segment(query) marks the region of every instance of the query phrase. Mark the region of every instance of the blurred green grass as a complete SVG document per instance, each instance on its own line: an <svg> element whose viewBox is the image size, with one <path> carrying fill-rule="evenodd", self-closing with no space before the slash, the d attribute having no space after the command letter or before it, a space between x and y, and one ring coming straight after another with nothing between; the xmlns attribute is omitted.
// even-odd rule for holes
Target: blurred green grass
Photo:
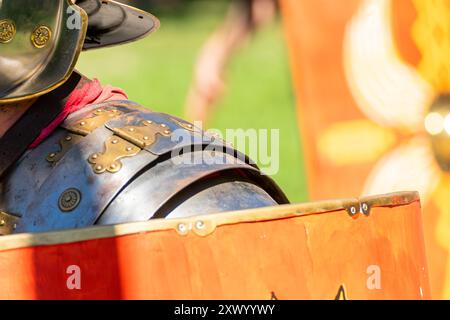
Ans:
<svg viewBox="0 0 450 320"><path fill-rule="evenodd" d="M92 51L83 53L78 66L80 71L90 77L96 77L104 84L111 84L125 89L131 100L136 101L154 110L168 113L183 117L183 109L192 74L193 67L200 48L212 31L219 26L227 9L223 3L203 2L199 5L192 5L181 15L164 15L160 17L161 29L146 39L123 46ZM258 32L238 53L231 64L227 76L227 91L217 108L209 127L221 130L235 128L280 129L280 170L274 177L293 203L307 200L303 158L300 146L288 60L280 21L275 21Z"/></svg>

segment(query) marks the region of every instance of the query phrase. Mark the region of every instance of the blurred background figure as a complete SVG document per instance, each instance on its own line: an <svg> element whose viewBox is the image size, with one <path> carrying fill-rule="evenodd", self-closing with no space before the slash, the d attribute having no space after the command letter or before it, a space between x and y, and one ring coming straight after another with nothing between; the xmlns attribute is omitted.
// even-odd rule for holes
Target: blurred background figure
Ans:
<svg viewBox="0 0 450 320"><path fill-rule="evenodd" d="M221 97L225 87L224 80L226 68L236 52L250 37L254 33L262 26L273 20L276 14L277 8L276 0L232 0L228 13L223 24L211 35L202 49L195 68L193 82L191 86L187 100L185 113L187 118L192 121L198 121L207 122L217 102Z"/></svg>
<svg viewBox="0 0 450 320"><path fill-rule="evenodd" d="M203 117L186 114L190 112L186 105L195 106L186 102L187 97L194 101L197 95L203 100L202 94L195 94L201 86L214 87L207 84L208 79L221 79L213 102L207 100L205 112L208 122L204 129L214 128L224 133L229 129L280 130L279 153L279 171L273 177L293 202L305 201L307 197L303 169L303 160L296 121L290 71L282 25L274 1L200 0L129 0L128 4L150 11L161 20L161 28L147 39L122 46L86 52L81 56L78 67L81 72L91 77L97 77L104 84L112 84L125 90L131 100L138 101L152 110L172 114L183 118L198 119ZM202 62L212 46L215 52L212 61ZM226 90L222 91L224 79L226 77ZM249 153L249 149L241 148L241 152ZM199 79L199 75L206 75L206 80ZM209 64L215 67L203 71ZM211 43L218 44L216 49ZM257 162L261 167L265 163Z"/></svg>

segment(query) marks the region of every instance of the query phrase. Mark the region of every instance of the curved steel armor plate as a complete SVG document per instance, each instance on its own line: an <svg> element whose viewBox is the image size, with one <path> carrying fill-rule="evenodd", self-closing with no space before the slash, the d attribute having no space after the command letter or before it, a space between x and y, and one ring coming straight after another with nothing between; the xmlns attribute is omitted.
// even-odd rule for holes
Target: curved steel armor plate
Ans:
<svg viewBox="0 0 450 320"><path fill-rule="evenodd" d="M5 211L20 217L15 232L41 232L53 230L85 227L97 224L111 224L146 220L154 218L180 217L232 210L252 208L288 202L283 193L269 177L265 176L241 154L219 139L211 137L189 123L170 115L149 111L130 101L114 101L86 107L68 117L62 126L38 147L27 152L2 182L3 192L0 204Z"/></svg>

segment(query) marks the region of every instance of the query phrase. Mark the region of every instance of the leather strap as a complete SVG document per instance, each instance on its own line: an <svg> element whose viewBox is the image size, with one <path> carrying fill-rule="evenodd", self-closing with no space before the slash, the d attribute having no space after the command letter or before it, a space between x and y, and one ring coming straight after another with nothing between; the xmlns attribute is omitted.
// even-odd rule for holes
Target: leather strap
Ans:
<svg viewBox="0 0 450 320"><path fill-rule="evenodd" d="M78 73L74 72L66 82L60 87L49 93L40 97L23 115L0 139L0 179L4 176L14 163L16 163L23 154L28 148L38 137L43 129L45 129L62 111L70 94L79 86L85 83L88 80Z"/></svg>

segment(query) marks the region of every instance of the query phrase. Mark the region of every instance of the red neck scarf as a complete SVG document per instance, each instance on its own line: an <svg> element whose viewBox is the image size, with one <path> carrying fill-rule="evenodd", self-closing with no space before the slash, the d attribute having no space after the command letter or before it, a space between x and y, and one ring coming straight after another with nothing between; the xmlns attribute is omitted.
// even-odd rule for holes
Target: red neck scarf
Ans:
<svg viewBox="0 0 450 320"><path fill-rule="evenodd" d="M64 108L57 118L50 123L45 129L43 129L38 138L31 144L29 148L32 149L36 147L44 140L66 119L68 115L81 109L88 105L117 100L124 100L128 99L127 95L122 89L110 86L109 85L102 87L100 83L96 78L79 89L74 90L70 95Z"/></svg>

